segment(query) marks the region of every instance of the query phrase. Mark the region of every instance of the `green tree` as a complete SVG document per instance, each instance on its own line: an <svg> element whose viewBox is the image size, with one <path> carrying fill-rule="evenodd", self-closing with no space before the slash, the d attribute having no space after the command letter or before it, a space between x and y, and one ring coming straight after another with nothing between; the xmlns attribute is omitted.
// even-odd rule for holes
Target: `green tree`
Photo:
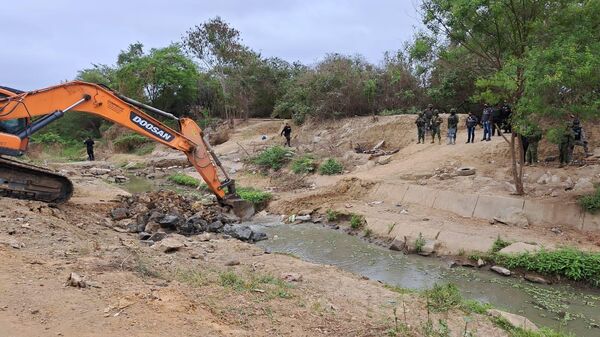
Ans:
<svg viewBox="0 0 600 337"><path fill-rule="evenodd" d="M124 94L161 109L172 112L176 115L182 115L187 113L196 100L198 91L197 89L199 74L195 64L184 54L180 45L174 44L164 48L151 49L147 55L143 51L143 46L138 43L130 46L128 50L121 53L118 58L116 75L117 81L117 89Z"/></svg>
<svg viewBox="0 0 600 337"><path fill-rule="evenodd" d="M422 0L423 21L434 34L443 34L453 44L459 45L476 57L491 70L489 75L479 77L477 81L478 94L475 98L492 103L507 99L518 107L524 94L528 78L527 73L530 69L530 52L540 46L542 36L547 36L544 26L545 20L561 15L561 11L567 3L581 3L581 1L569 0L519 0ZM512 121L516 125L509 141L510 145L514 183L518 194L524 194L522 179L523 173L523 157L518 130L519 120L527 120L526 111L517 111Z"/></svg>

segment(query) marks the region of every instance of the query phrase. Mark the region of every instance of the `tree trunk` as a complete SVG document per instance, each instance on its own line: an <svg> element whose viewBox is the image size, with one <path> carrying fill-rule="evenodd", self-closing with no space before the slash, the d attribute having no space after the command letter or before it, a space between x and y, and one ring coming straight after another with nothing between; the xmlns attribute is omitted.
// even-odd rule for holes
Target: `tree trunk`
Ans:
<svg viewBox="0 0 600 337"><path fill-rule="evenodd" d="M524 191L522 178L523 172L523 152L522 143L520 137L514 131L511 133L510 148L512 166L512 170L515 187L516 193L518 195L524 195ZM520 147L517 152L516 146ZM517 153L518 151L519 158L517 158Z"/></svg>

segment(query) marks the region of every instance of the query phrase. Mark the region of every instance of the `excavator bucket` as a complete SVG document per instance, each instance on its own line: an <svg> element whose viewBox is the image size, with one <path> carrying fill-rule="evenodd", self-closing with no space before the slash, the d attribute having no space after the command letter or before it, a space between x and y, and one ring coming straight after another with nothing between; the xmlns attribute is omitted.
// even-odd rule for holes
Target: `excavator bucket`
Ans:
<svg viewBox="0 0 600 337"><path fill-rule="evenodd" d="M255 213L255 209L253 203L242 199L236 194L230 194L223 199L222 198L222 203L232 208L232 210L236 216L243 220L246 220L252 217Z"/></svg>

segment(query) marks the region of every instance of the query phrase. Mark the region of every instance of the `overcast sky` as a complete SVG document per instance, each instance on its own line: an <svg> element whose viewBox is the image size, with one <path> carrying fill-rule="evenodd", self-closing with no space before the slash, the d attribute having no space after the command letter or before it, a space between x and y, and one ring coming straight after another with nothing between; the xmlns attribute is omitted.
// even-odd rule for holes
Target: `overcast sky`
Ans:
<svg viewBox="0 0 600 337"><path fill-rule="evenodd" d="M78 70L89 67L92 63L113 64L118 53L131 43L139 41L148 48L165 46L172 42L179 42L186 30L218 15L240 31L245 44L265 56L277 56L289 61L299 61L312 65L327 53L362 54L371 62L380 62L385 51L399 49L412 35L419 23L415 0L183 0L108 0L86 1L58 0L14 0L0 12L0 27L3 49L0 53L0 85L26 90L40 88L75 78Z"/></svg>

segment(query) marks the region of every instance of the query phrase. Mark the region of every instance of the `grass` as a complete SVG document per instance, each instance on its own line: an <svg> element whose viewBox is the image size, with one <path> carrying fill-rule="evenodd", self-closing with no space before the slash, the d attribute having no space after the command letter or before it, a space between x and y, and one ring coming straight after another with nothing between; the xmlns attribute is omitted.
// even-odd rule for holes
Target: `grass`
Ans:
<svg viewBox="0 0 600 337"><path fill-rule="evenodd" d="M224 287L240 292L252 291L260 294L265 293L267 299L278 298L288 299L293 297L289 290L294 287L286 282L271 275L266 274L264 275L253 275L247 279L240 275L239 275L232 271L227 272L223 272L219 274L219 284Z"/></svg>
<svg viewBox="0 0 600 337"><path fill-rule="evenodd" d="M424 294L428 300L427 303L428 307L431 311L438 312L445 312L456 308L460 308L463 301L463 299L459 291L457 286L453 284L449 284L441 285L436 284L432 289L426 290Z"/></svg>
<svg viewBox="0 0 600 337"><path fill-rule="evenodd" d="M265 206L268 201L272 199L272 194L268 192L262 191L258 189L245 187L241 187L237 189L238 195L243 199L247 201L251 202L256 206L261 206L259 207Z"/></svg>
<svg viewBox="0 0 600 337"><path fill-rule="evenodd" d="M183 173L176 173L169 176L167 180L174 182L175 184L192 187L197 187L201 185L201 182L197 179L189 176Z"/></svg>
<svg viewBox="0 0 600 337"><path fill-rule="evenodd" d="M291 166L291 170L296 174L305 174L314 173L316 169L317 165L313 156L311 155L304 155L299 157L292 161Z"/></svg>
<svg viewBox="0 0 600 337"><path fill-rule="evenodd" d="M327 221L330 222L336 221L338 218L339 213L331 209L327 209L326 212Z"/></svg>
<svg viewBox="0 0 600 337"><path fill-rule="evenodd" d="M595 192L592 194L584 196L579 199L579 203L582 208L586 211L592 213L597 213L600 209L600 187L597 187Z"/></svg>
<svg viewBox="0 0 600 337"><path fill-rule="evenodd" d="M356 214L351 214L350 221L350 225L352 229L357 230L362 228L365 224L365 220L364 216Z"/></svg>
<svg viewBox="0 0 600 337"><path fill-rule="evenodd" d="M266 149L261 152L255 157L251 158L251 162L256 165L264 169L272 169L277 171L283 167L289 160L293 153L283 147L279 146L275 146Z"/></svg>
<svg viewBox="0 0 600 337"><path fill-rule="evenodd" d="M364 235L367 239L368 238L372 236L373 234L373 233L372 229L368 228L366 230L365 228Z"/></svg>
<svg viewBox="0 0 600 337"><path fill-rule="evenodd" d="M194 287L199 287L207 285L209 281L206 276L199 271L189 269L191 270L177 270L175 273L175 278L179 281L190 285Z"/></svg>
<svg viewBox="0 0 600 337"><path fill-rule="evenodd" d="M332 158L330 158L320 165L319 169L319 173L322 175L333 175L340 174L342 173L344 168L342 164L336 160Z"/></svg>
<svg viewBox="0 0 600 337"><path fill-rule="evenodd" d="M510 337L575 337L575 335L546 328L542 328L538 331L525 330L521 328L512 326L506 319L500 318L493 318L492 321L496 326L504 330L508 333Z"/></svg>

